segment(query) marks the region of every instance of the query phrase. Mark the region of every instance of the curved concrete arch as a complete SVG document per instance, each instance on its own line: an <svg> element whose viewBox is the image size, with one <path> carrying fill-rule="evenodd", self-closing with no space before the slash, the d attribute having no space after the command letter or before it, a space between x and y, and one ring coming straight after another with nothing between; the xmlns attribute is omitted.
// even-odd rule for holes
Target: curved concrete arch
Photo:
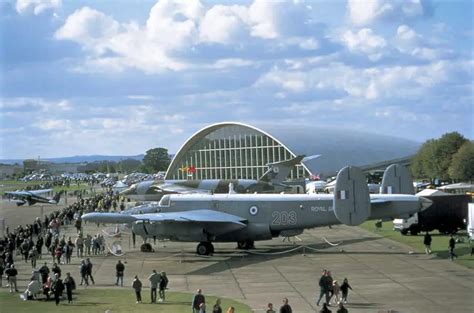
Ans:
<svg viewBox="0 0 474 313"><path fill-rule="evenodd" d="M178 150L170 164L166 173L165 179L170 179L172 174L176 169L179 162L189 149L191 147L197 142L209 134L218 129L223 127L230 126L239 126L248 128L254 130L263 134L264 135L269 137L280 145L284 148L295 158L296 154L288 148L288 147L275 137L263 130L254 126L247 124L239 122L221 122L219 123L215 123L201 129L190 136ZM311 173L306 167L302 164L305 169L306 170Z"/></svg>

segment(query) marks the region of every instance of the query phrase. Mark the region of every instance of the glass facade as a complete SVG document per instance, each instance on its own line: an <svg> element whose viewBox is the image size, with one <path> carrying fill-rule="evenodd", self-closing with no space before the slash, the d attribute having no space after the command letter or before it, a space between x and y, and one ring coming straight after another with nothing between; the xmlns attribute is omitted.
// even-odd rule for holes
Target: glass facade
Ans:
<svg viewBox="0 0 474 313"><path fill-rule="evenodd" d="M258 179L269 169L266 164L290 159L296 156L276 140L262 132L256 129L242 125L229 124L216 127L209 132L204 129L189 140L178 153L169 168L166 177L168 179ZM291 173L288 179L300 179L309 175L307 170L299 163Z"/></svg>

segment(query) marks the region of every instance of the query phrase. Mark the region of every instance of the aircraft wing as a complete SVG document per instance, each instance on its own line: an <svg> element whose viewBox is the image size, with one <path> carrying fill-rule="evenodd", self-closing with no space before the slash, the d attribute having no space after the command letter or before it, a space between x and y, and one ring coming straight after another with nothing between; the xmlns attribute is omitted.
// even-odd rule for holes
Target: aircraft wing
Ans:
<svg viewBox="0 0 474 313"><path fill-rule="evenodd" d="M27 192L31 192L29 193L36 195L39 195L52 192L54 190L52 189L43 189L39 190L31 190Z"/></svg>
<svg viewBox="0 0 474 313"><path fill-rule="evenodd" d="M242 218L238 216L208 209L202 209L200 210L195 210L175 212L156 213L132 215L129 215L117 213L88 213L82 216L82 220L100 223L129 223L141 221L152 223L177 225L175 227L186 227L191 224L200 224L215 235L219 235L247 227L245 226L246 219Z"/></svg>

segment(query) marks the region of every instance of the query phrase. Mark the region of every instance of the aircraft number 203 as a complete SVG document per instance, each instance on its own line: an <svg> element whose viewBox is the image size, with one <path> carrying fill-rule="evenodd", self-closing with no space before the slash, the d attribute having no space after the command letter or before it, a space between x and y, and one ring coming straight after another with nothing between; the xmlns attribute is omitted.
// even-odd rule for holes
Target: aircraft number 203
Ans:
<svg viewBox="0 0 474 313"><path fill-rule="evenodd" d="M272 224L275 225L295 225L297 222L297 215L295 211L274 211L272 214Z"/></svg>

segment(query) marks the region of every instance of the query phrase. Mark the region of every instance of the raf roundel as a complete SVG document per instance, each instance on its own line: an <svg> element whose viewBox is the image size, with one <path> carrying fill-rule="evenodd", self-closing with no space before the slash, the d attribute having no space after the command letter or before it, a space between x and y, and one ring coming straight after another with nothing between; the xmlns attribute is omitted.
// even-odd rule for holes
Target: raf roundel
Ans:
<svg viewBox="0 0 474 313"><path fill-rule="evenodd" d="M251 215L255 216L258 212L258 208L257 206L254 206L250 207L249 211Z"/></svg>

